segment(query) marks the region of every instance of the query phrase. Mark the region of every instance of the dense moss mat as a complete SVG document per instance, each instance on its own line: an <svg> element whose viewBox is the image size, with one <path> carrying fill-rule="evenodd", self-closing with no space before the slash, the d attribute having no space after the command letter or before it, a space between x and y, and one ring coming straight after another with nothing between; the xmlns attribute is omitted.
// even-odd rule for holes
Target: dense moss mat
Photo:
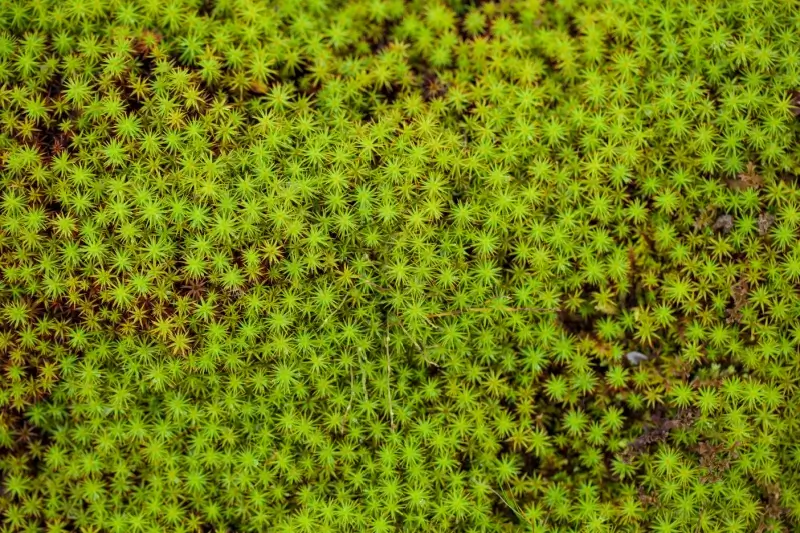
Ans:
<svg viewBox="0 0 800 533"><path fill-rule="evenodd" d="M800 334L800 194L799 183L800 7L796 1L541 1L459 2L385 0L256 2L248 0L0 1L0 532L375 531L618 531L759 532L800 528L800 413L797 389Z"/></svg>

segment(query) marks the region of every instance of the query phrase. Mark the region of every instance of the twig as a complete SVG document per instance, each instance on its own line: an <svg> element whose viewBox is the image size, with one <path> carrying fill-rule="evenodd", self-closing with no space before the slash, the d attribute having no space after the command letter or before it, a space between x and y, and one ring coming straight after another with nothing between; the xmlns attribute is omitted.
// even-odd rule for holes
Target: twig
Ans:
<svg viewBox="0 0 800 533"><path fill-rule="evenodd" d="M373 288L382 293L386 293L389 292L389 289L385 288L358 274L352 271L351 274Z"/></svg>
<svg viewBox="0 0 800 533"><path fill-rule="evenodd" d="M364 365L362 365L362 385L364 390L365 400L369 401L366 376L366 369Z"/></svg>
<svg viewBox="0 0 800 533"><path fill-rule="evenodd" d="M416 340L406 329L403 325L402 321L395 313L395 317L399 319L397 323L411 341L422 356L426 363L434 366L439 368L439 365L433 361L429 360L425 355L423 348L418 344ZM432 325L436 328L436 324Z"/></svg>
<svg viewBox="0 0 800 533"><path fill-rule="evenodd" d="M322 323L320 327L324 327L331 318L339 311L346 301L346 298L343 298L334 310L330 313L328 315Z"/></svg>
<svg viewBox="0 0 800 533"><path fill-rule="evenodd" d="M502 307L498 308L490 307L474 307L466 309L431 314L427 315L427 318L436 318L448 316L453 316L465 313L474 312L491 312L495 311L510 312L556 312L559 310L555 308L521 307Z"/></svg>
<svg viewBox="0 0 800 533"><path fill-rule="evenodd" d="M515 501L513 506L503 495L496 491L489 485L478 481L473 477L471 481L483 484L487 488L494 494L501 499L502 502L511 510L516 514L519 519L527 523L532 527L534 527L534 525L522 512L518 505L517 505Z"/></svg>
<svg viewBox="0 0 800 533"><path fill-rule="evenodd" d="M417 350L422 351L422 350L421 346L417 343L416 339L411 335L410 334L403 325L403 323L399 316L398 317L395 313L395 316L398 320L398 324L404 332L411 340L414 345L417 349Z"/></svg>
<svg viewBox="0 0 800 533"><path fill-rule="evenodd" d="M390 421L392 430L396 429L395 428L394 421L392 400L391 393L391 370L390 361L389 338L388 329L385 336L386 355L387 373L387 398L390 416Z"/></svg>
<svg viewBox="0 0 800 533"><path fill-rule="evenodd" d="M346 415L348 414L351 408L353 399L355 392L354 378L354 374L352 366L350 367L351 387L351 393L347 408L345 414Z"/></svg>

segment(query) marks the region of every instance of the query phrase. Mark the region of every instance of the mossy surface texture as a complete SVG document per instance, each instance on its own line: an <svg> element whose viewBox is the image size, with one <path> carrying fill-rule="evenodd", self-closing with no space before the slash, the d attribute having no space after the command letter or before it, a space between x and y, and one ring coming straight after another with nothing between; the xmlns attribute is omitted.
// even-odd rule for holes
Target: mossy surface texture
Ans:
<svg viewBox="0 0 800 533"><path fill-rule="evenodd" d="M788 532L800 529L800 240L800 5L794 0L513 1L293 0L0 0L0 533L301 532Z"/></svg>

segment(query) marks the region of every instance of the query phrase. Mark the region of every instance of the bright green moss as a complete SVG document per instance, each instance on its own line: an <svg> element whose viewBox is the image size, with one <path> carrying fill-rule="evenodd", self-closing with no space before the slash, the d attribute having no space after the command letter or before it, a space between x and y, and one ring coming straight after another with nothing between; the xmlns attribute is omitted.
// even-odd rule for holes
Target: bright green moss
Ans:
<svg viewBox="0 0 800 533"><path fill-rule="evenodd" d="M0 532L309 531L785 531L800 528L800 407L797 400L800 249L798 9L791 2L463 1L102 2L0 1Z"/></svg>

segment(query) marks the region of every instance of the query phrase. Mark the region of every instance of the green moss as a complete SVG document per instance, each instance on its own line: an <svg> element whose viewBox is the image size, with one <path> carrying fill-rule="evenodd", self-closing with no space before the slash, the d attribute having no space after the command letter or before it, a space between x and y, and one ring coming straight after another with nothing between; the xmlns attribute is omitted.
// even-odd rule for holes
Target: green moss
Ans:
<svg viewBox="0 0 800 533"><path fill-rule="evenodd" d="M800 190L797 185L800 78L797 9L790 2L355 1L0 1L0 531L320 531L785 531L800 526L800 409L797 392L800 301Z"/></svg>

